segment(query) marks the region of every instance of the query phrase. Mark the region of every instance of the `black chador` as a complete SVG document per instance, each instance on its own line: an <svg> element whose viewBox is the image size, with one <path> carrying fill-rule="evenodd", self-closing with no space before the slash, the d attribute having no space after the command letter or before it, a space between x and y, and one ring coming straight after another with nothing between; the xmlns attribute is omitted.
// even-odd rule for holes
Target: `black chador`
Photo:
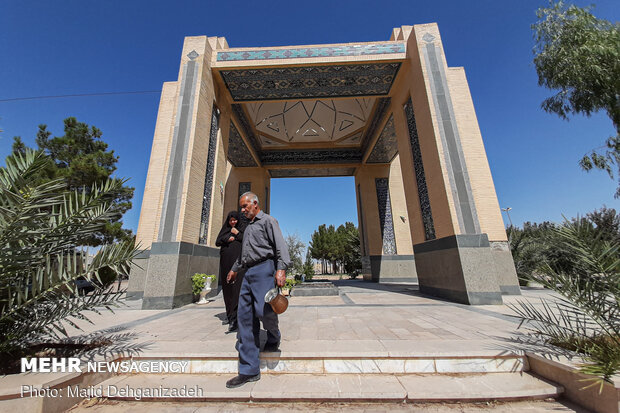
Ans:
<svg viewBox="0 0 620 413"><path fill-rule="evenodd" d="M240 256L243 237L244 222L239 220L239 213L236 211L231 211L228 215L220 232L216 241L216 246L221 247L220 252L220 266L219 279L221 280L224 300L226 309L227 320L229 324L229 331L235 331L237 328L237 312L240 288L243 280L243 271L239 273L234 283L227 283L226 279L227 275L234 263Z"/></svg>

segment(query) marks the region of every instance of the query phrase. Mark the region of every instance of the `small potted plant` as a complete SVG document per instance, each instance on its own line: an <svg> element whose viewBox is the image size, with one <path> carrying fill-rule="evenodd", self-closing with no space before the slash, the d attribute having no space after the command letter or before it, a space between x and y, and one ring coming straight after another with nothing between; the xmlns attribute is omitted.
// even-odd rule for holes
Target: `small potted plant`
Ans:
<svg viewBox="0 0 620 413"><path fill-rule="evenodd" d="M290 295L290 292L292 289L298 282L297 280L291 278L287 278L285 282L285 284L282 288L282 293L285 297L286 296Z"/></svg>
<svg viewBox="0 0 620 413"><path fill-rule="evenodd" d="M215 275L209 275L202 273L197 273L192 276L192 289L194 294L199 296L200 298L197 304L203 304L208 303L206 296L212 289L212 283L215 279Z"/></svg>

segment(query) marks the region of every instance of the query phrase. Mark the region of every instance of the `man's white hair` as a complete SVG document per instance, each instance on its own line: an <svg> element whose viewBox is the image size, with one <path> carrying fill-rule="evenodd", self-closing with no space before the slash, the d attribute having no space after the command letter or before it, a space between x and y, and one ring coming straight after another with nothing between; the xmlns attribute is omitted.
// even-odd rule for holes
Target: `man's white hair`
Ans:
<svg viewBox="0 0 620 413"><path fill-rule="evenodd" d="M250 191L243 193L240 198L241 199L244 197L248 197L248 200L253 203L255 200L257 204L259 203L259 199L257 195L254 193Z"/></svg>

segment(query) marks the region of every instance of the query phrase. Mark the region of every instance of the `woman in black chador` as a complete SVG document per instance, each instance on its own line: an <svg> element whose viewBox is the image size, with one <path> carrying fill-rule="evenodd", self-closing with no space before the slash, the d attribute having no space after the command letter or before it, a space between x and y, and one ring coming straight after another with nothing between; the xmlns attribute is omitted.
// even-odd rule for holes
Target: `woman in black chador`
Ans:
<svg viewBox="0 0 620 413"><path fill-rule="evenodd" d="M219 276L222 281L222 286L227 318L229 326L228 332L237 331L237 312L240 289L242 282L242 278L237 277L236 281L229 283L226 281L227 275L233 264L240 257L243 235L243 229L239 220L239 213L236 211L231 211L228 215L224 224L216 240L216 246L221 247L220 252L220 271Z"/></svg>

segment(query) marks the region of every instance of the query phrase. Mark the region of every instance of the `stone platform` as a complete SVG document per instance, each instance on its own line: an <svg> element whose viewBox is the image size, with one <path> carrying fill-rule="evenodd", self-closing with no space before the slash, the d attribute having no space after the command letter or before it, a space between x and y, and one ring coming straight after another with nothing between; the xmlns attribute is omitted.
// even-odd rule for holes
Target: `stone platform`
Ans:
<svg viewBox="0 0 620 413"><path fill-rule="evenodd" d="M412 285L370 283L362 280L333 280L341 294L337 296L291 297L289 308L279 318L283 336L279 353L261 353L262 377L260 381L235 390L225 389L224 382L236 373L237 354L235 350L236 334L226 334L224 305L220 295L207 305L191 305L171 310L142 310L139 300L127 302L127 306L101 316L91 316L96 325L80 322L85 334L106 336L114 339L112 348L91 354L95 359L120 357L149 360L185 360L190 367L184 374L104 375L82 378L83 385L124 383L145 386L173 383L198 384L204 389L203 401L277 401L290 400L392 403L432 401L455 401L532 399L561 396L563 385L545 380L532 373L529 358L510 340L517 331L518 321L507 306L467 306L425 297ZM62 411L81 400L71 399L18 398L19 385L56 386L80 381L75 375L38 373L0 378L0 411L24 408L23 403L29 401L28 411ZM534 300L549 293L533 290L524 292L524 297ZM286 384L291 390L287 396L278 389Z"/></svg>
<svg viewBox="0 0 620 413"><path fill-rule="evenodd" d="M339 295L339 290L331 281L327 280L313 280L311 281L307 281L297 285L293 288L291 292L291 296L296 297L321 296L335 296Z"/></svg>

